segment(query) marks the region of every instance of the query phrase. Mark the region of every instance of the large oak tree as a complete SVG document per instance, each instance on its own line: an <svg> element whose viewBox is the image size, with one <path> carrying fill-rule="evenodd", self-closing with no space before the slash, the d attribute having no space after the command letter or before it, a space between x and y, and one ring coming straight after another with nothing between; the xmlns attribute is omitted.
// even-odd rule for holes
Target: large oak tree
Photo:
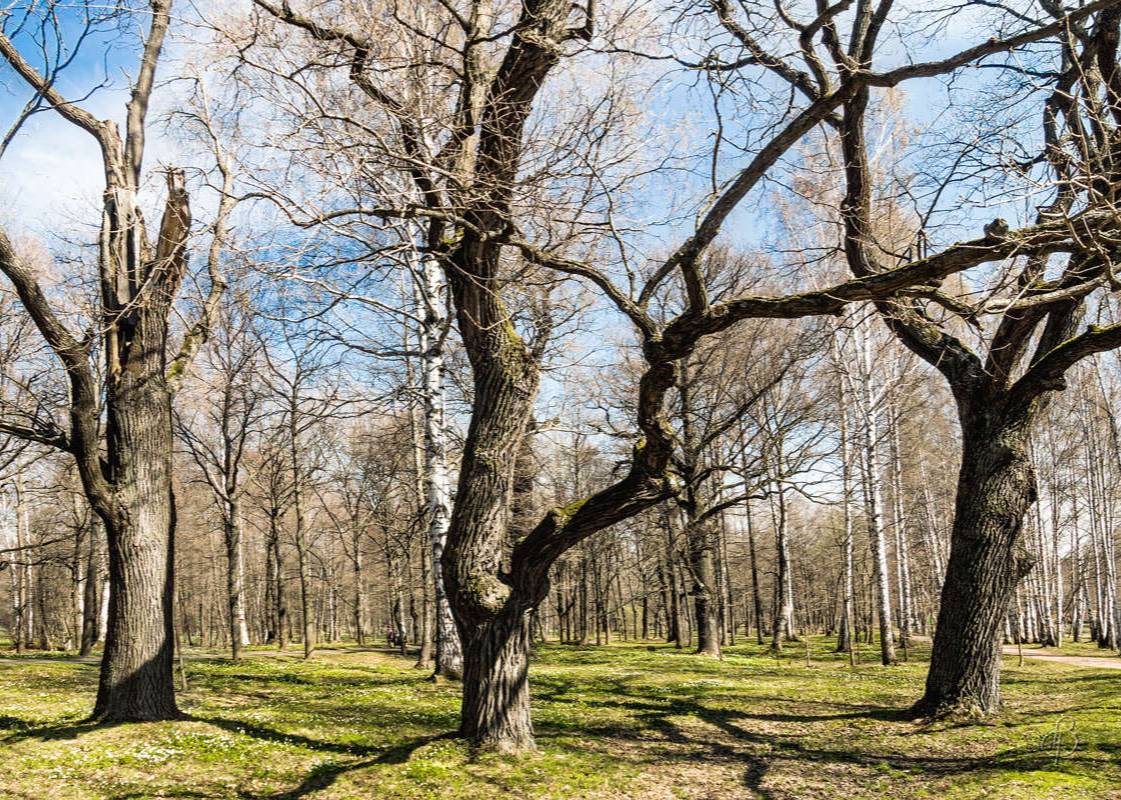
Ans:
<svg viewBox="0 0 1121 800"><path fill-rule="evenodd" d="M298 4L255 0L262 17L237 52L271 80L302 81L299 92L316 116L311 126L361 156L362 203L312 212L278 203L303 226L356 218L376 231L392 220L420 220L425 226L421 246L444 270L473 378L473 402L443 563L449 599L465 652L460 734L479 744L511 752L533 748L528 686L529 614L547 595L549 570L560 556L590 536L678 494L682 485L673 467L679 444L664 407L681 365L703 339L751 318L784 318L837 313L847 302L888 299L965 269L1022 252L1068 247L1077 232L1048 219L1008 237L979 236L893 270L869 270L829 288L777 296L747 294L714 300L702 259L746 199L807 134L819 126L840 124L843 109L875 87L894 87L910 79L943 75L1047 38L1114 2L1103 1L1004 38L994 37L945 58L872 70L871 49L892 11L891 1L824 4L780 15L792 31L804 69L787 64L737 22L729 6L719 1L686 16L708 38L728 38L743 55L726 61L715 51L698 63L672 51L657 57L717 75L744 69L793 84L792 101L767 120L765 130L701 202L694 227L666 254L634 269L616 263L596 241L612 224L609 212L593 219L535 194L534 182L572 165L572 150L593 152L615 130L592 115L571 131L536 126L535 113L551 99L550 83L581 64L602 66L606 54L623 51L615 23L635 9L606 11L561 0L422 2L384 16L375 4L322 2ZM632 454L614 482L569 505L552 509L508 546L515 467L542 383L539 360L514 323L510 305L515 265L523 264L587 283L630 324L644 362L634 389ZM331 69L349 79L354 91L324 103ZM858 50L846 54L838 30L845 23ZM289 64L280 68L260 54L269 49ZM577 233L553 236L564 219ZM823 59L833 56L840 66L826 70Z"/></svg>
<svg viewBox="0 0 1121 800"><path fill-rule="evenodd" d="M1041 10L1021 15L1020 22L1053 32L1048 49L1008 69L1046 77L1046 98L1038 105L1041 151L1019 167L1049 191L1032 227L1012 231L1001 218L985 226L985 241L1010 245L1005 263L979 302L969 293L934 292L926 297L880 299L878 307L885 321L903 343L944 375L955 399L962 432L962 454L950 550L925 694L914 709L921 714L989 714L1000 708L999 680L1003 626L1016 585L1035 565L1023 543L1024 518L1039 494L1030 451L1030 436L1054 392L1065 387L1065 373L1087 356L1121 346L1121 324L1081 325L1086 316L1102 310L1102 296L1121 288L1114 273L1119 231L1116 204L1118 131L1121 124L1121 65L1118 61L1121 10L1116 3L1090 3L1072 19L1054 4L1040 3ZM854 275L872 276L890 269L895 262L876 234L877 204L865 130L871 94L859 75L869 67L881 24L880 11L861 3L852 36L835 60L843 84L854 87L844 104L838 127L844 160L846 190L842 206L845 254ZM1038 234L1046 229L1067 231L1060 241L1043 241Z"/></svg>
<svg viewBox="0 0 1121 800"><path fill-rule="evenodd" d="M105 182L97 246L98 310L87 334L74 331L54 306L31 262L19 253L8 236L0 230L0 270L10 281L27 313L63 368L69 388L65 424L40 413L4 415L0 429L56 448L73 455L87 498L105 526L108 538L110 588L107 631L94 718L106 721L160 720L178 717L172 673L173 637L172 611L175 504L172 488L172 391L205 338L208 320L225 285L218 273L211 274L212 289L198 321L185 332L179 352L168 362L169 320L178 289L186 271L191 218L183 171L170 168L160 224L154 242L142 215L140 195L148 109L170 19L170 0L152 0L143 44L126 108L124 132L114 120L97 118L58 90L59 70L72 60L42 48L45 69L36 68L20 44L35 52L34 30L50 31L57 10L54 3L26 10L26 17L4 16L0 44L0 57L34 94L28 109L44 104L91 138L100 150ZM92 3L66 13L77 14L91 40L126 10L104 10ZM105 360L100 371L92 363L98 355Z"/></svg>

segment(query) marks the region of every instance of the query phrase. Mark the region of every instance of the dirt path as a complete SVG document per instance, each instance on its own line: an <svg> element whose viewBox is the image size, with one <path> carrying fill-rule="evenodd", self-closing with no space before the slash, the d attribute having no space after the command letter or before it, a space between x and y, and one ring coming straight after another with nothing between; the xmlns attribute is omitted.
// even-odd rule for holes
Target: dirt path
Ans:
<svg viewBox="0 0 1121 800"><path fill-rule="evenodd" d="M1121 658L1104 656L1074 656L1051 653L1039 648L1024 648L1023 657L1082 667L1101 669L1121 669ZM1008 656L1018 656L1019 652L1017 646L1013 645L1003 647L1003 655Z"/></svg>
<svg viewBox="0 0 1121 800"><path fill-rule="evenodd" d="M1121 658L1114 656L1073 656L1050 652L1043 648L1036 646L1028 646L1023 649L1023 657L1087 668L1104 669L1121 669ZM1015 645L1004 645L1002 655L1015 657L1019 655L1019 648ZM930 636L912 635L913 639L930 642Z"/></svg>

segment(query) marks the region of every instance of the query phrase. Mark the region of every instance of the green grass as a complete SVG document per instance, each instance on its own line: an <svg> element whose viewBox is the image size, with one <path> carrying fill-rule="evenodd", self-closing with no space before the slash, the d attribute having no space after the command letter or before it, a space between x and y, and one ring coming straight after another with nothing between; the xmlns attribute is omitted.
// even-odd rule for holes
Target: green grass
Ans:
<svg viewBox="0 0 1121 800"><path fill-rule="evenodd" d="M34 655L0 660L0 798L226 798L253 799L348 798L667 798L1000 798L1004 800L1067 798L1121 798L1121 671L1094 670L1028 660L1018 669L1015 657L1005 658L1005 713L985 725L915 724L897 713L919 696L927 645L912 647L910 663L884 669L870 662L873 650L864 645L864 663L854 670L817 640L809 667L801 643L777 660L753 645L730 648L724 662L714 662L662 646L617 645L601 648L541 647L533 664L532 678L539 753L515 759L473 754L447 733L456 727L457 687L431 683L406 660L384 651L324 650L312 662L255 655L239 663L212 658L189 663L190 688L180 698L191 721L96 728L82 723L96 686L96 665ZM1098 654L1077 646L1071 653Z"/></svg>

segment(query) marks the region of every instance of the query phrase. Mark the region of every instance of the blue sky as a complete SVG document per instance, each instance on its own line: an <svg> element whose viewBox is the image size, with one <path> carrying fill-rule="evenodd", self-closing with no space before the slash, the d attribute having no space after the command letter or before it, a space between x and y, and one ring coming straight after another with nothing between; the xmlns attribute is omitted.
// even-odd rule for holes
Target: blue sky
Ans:
<svg viewBox="0 0 1121 800"><path fill-rule="evenodd" d="M48 111L32 117L0 163L0 219L12 234L35 236L51 247L60 237L93 241L99 216L99 197L103 184L98 150L92 138ZM136 59L140 38L138 30L125 30L91 38L61 80L59 87L68 97L79 97L108 82L81 105L99 117L121 119L127 95L126 85ZM580 383L597 370L599 364L617 362L616 347L631 340L630 330L612 310L599 310L584 319L592 330L558 361L564 367L548 376L541 400L551 416L572 392L565 382ZM774 217L768 213L770 188L756 190L727 223L725 240L744 249L784 248ZM177 87L173 84L157 91L150 121L146 161L148 181L158 188L159 178L152 170L162 164L195 164L160 122L160 112L176 99ZM658 112L669 121L700 113L703 122L689 136L703 144L708 133L703 114L708 93L703 87L685 90L678 79L657 95L664 106ZM651 218L663 218L672 202L695 203L703 190L703 181L694 178L686 181L676 174L653 184L643 202ZM906 87L906 113L920 130L937 119L946 103L946 92L940 80L915 81ZM943 56L977 40L977 30L963 17L950 24L944 36L929 43L910 57L924 60ZM651 228L638 249L652 258L674 246L687 231L693 217L686 213L670 224ZM0 128L5 128L30 94L17 77L0 68ZM184 55L185 45L173 39L169 44L162 77L175 73L175 59ZM192 200L196 221L205 220L212 196L197 191ZM742 155L723 164L722 174L726 176L746 159ZM986 74L975 74L964 77L963 83L988 81ZM885 65L898 64L899 56L888 51L882 60ZM283 244L286 233L282 230L269 233ZM975 225L974 236L994 211ZM365 313L356 309L354 319L365 319ZM274 241L265 252L279 253ZM947 238L966 238L952 230Z"/></svg>
<svg viewBox="0 0 1121 800"><path fill-rule="evenodd" d="M103 183L97 149L91 138L48 111L32 117L0 163L0 216L13 232L45 237L85 230L97 220L97 200ZM124 87L140 41L137 30L93 36L60 81L60 90L74 98L107 81L111 85L100 89L81 105L100 117L121 118L126 94ZM727 239L742 247L766 246L773 237L773 220L760 212L762 196L758 189L755 196L748 199L727 227ZM940 80L922 80L906 85L907 113L920 130L943 114L947 95ZM943 34L910 56L919 59L936 58L987 37L988 31L977 28L976 19L962 13L951 19ZM150 127L146 167L189 160L158 122L160 106L174 97L174 85L157 94ZM30 94L12 73L0 70L0 126L6 127ZM690 106L704 102L704 90L673 90L663 96L666 115L682 117L691 112ZM664 200L681 187L672 177L663 192L653 191L652 215L665 210ZM689 222L686 216L657 236L667 248L678 239ZM977 70L958 81L958 86L983 85L990 76ZM901 55L886 49L882 63L898 62ZM919 6L917 0L896 4L902 11ZM729 175L741 158L724 164L723 173ZM1017 216L1019 208L998 210L1006 216ZM77 32L72 18L70 35ZM995 212L977 222L978 227ZM178 45L170 46L173 57ZM946 204L953 208L952 195ZM697 130L698 138L707 131Z"/></svg>
<svg viewBox="0 0 1121 800"><path fill-rule="evenodd" d="M48 238L58 231L66 235L98 223L98 198L104 184L98 147L94 139L48 110L36 114L27 121L0 162L0 215L13 232ZM91 34L55 85L68 98L87 97L78 104L100 118L123 120L129 80L133 72L139 45L138 31L114 29ZM6 130L33 93L7 66L0 68L0 127ZM152 124L149 136L147 166L174 159L177 147ZM17 37L16 42L36 68L43 69L43 57L28 36ZM74 41L81 31L77 14L62 14L67 40Z"/></svg>
<svg viewBox="0 0 1121 800"><path fill-rule="evenodd" d="M40 237L50 244L53 236L80 236L91 240L99 217L98 199L102 186L101 164L94 140L47 111L31 119L0 163L0 220L14 233ZM109 78L110 84L81 104L96 116L121 119L126 98L126 75L135 61L139 40L136 31L91 40L58 85L65 95L79 97ZM541 401L550 414L573 393L565 378L578 385L585 376L593 380L600 353L609 353L616 363L614 348L629 337L622 334L617 315L609 311L595 316L594 325L605 335L587 335L569 359L586 365L549 375ZM759 189L743 203L726 227L728 240L739 246L765 248L774 243L775 221L766 213L767 199ZM161 164L192 163L159 122L160 110L175 100L175 86L158 93L152 115L146 161L149 174ZM940 80L922 80L906 85L906 114L920 131L940 118L946 106L946 90ZM966 15L953 19L943 35L911 55L917 60L935 59L987 38L991 32L979 29ZM5 128L30 94L16 77L0 68L0 128ZM661 94L668 105L661 110L667 118L683 118L703 103L708 92L677 87ZM654 217L663 216L675 191L691 194L700 181L677 182L672 177L650 187L649 213ZM654 235L655 249L668 249L687 231L688 214ZM960 88L984 87L992 73L971 70L958 81ZM980 214L971 234L979 235L981 224L999 213L1014 219L1020 211L995 208ZM723 164L722 174L726 176L747 159L740 157ZM899 54L885 53L884 68L898 63ZM205 217L205 201L195 203L196 219ZM702 141L709 131L700 128L690 134ZM181 55L182 45L171 44L170 55ZM947 194L944 205L954 209L955 197ZM901 1L900 8L918 5ZM965 238L952 231L948 238Z"/></svg>

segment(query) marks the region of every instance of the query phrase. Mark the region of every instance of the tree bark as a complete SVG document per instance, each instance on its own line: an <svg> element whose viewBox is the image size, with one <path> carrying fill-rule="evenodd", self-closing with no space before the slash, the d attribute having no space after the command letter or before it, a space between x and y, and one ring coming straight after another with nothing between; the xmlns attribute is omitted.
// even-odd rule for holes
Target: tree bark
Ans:
<svg viewBox="0 0 1121 800"><path fill-rule="evenodd" d="M882 480L878 447L879 441L879 399L873 385L870 333L866 323L856 327L858 370L855 396L861 417L859 426L861 437L859 449L866 522L872 555L880 638L881 661L884 666L894 664L896 660L892 630L892 605L885 533L883 523Z"/></svg>
<svg viewBox="0 0 1121 800"><path fill-rule="evenodd" d="M365 578L364 560L361 548L360 537L356 535L353 542L354 552L352 559L352 578L354 582L353 611L353 621L356 639L359 646L364 646L366 642L366 603L363 583Z"/></svg>
<svg viewBox="0 0 1121 800"><path fill-rule="evenodd" d="M415 668L427 670L432 668L434 643L431 593L432 595L432 583L430 563L430 555L427 548L422 547L421 560L421 600L419 650Z"/></svg>
<svg viewBox="0 0 1121 800"><path fill-rule="evenodd" d="M717 596L716 559L712 526L706 521L698 518L702 487L698 485L697 474L701 448L699 442L693 396L693 377L687 359L679 365L677 381L684 455L682 461L682 470L686 488L679 502L684 514L684 529L690 572L694 619L697 632L697 654L719 658L721 651Z"/></svg>
<svg viewBox="0 0 1121 800"><path fill-rule="evenodd" d="M25 642L30 645L30 638L26 632L26 619L29 606L27 579L29 567L24 561L26 557L25 545L26 515L24 504L24 490L23 475L21 471L16 476L15 486L16 502L15 527L15 541L20 560L13 565L12 574L13 647L17 654L22 653Z"/></svg>
<svg viewBox="0 0 1121 800"><path fill-rule="evenodd" d="M87 535L88 548L85 561L85 578L83 590L82 625L79 652L80 657L88 656L99 639L100 631L100 593L101 579L99 566L100 560L97 543L99 522L91 522Z"/></svg>
<svg viewBox="0 0 1121 800"><path fill-rule="evenodd" d="M514 329L498 295L488 287L449 272L460 330L471 362L474 381L474 407L462 457L456 501L450 522L447 546L441 559L449 601L464 650L464 680L461 733L475 744L509 752L534 749L528 699L528 636L523 615L549 590L546 575L533 590L544 593L534 598L517 597L518 592L498 577L498 568L506 545L515 467L531 416L539 382L537 358ZM482 242L466 242L458 253L464 274L497 274L497 253Z"/></svg>
<svg viewBox="0 0 1121 800"><path fill-rule="evenodd" d="M270 625L273 629L272 636L279 651L285 651L288 640L288 611L286 594L284 590L284 571L285 567L280 538L280 510L274 507L268 510L269 526L266 559L268 570L267 580L269 584L270 604Z"/></svg>
<svg viewBox="0 0 1121 800"><path fill-rule="evenodd" d="M166 318L159 314L143 314L139 334L130 351L134 356L123 365L118 380L112 383L107 408L108 461L114 489L112 507L98 509L106 526L109 549L110 592L107 631L94 719L115 722L173 719L179 716L174 694L172 597L175 512L171 482L173 445L170 395L165 378Z"/></svg>
<svg viewBox="0 0 1121 800"><path fill-rule="evenodd" d="M983 716L1000 709L1001 630L1017 583L1030 571L1033 562L1021 545L1022 523L1031 503L1036 500L1036 486L1027 446L1026 418L1007 423L989 418L983 409L973 414L962 414L963 432L962 466L959 475L953 535L925 694L913 709L917 714Z"/></svg>
<svg viewBox="0 0 1121 800"><path fill-rule="evenodd" d="M424 483L428 518L428 538L431 551L433 597L435 612L435 673L446 678L459 681L463 673L463 656L458 633L447 598L442 561L450 519L450 505L447 469L447 436L445 415L444 360L442 333L445 321L439 275L440 267L434 259L425 257L421 266L422 286L418 286L418 296L422 300L424 319L420 331L420 342L424 413Z"/></svg>
<svg viewBox="0 0 1121 800"><path fill-rule="evenodd" d="M291 498L294 520L294 534L293 538L297 553L298 580L300 591L303 654L305 659L310 659L313 652L315 639L315 624L312 609L310 566L308 562L308 543L306 539L306 522L303 501L303 465L300 452L300 432L298 418L301 408L298 384L293 382L288 400L288 429L289 466L291 470Z"/></svg>
<svg viewBox="0 0 1121 800"><path fill-rule="evenodd" d="M190 214L182 170L168 170L166 199L156 241L150 242L138 200L146 129L145 122L159 57L170 20L170 0L150 0L151 20L126 108L124 138L115 120L100 120L62 96L55 86L25 61L7 38L0 36L6 61L63 117L99 141L105 180L98 253L100 316L93 328L99 332L105 374L95 375L90 362L90 343L70 330L51 307L35 274L16 256L6 236L0 231L0 268L11 281L26 312L65 369L69 385L69 430L63 435L52 433L46 442L73 454L87 499L105 525L108 543L110 588L105 647L93 719L118 722L177 718L172 670L172 610L175 514L172 478L171 392L207 331L206 311L185 338L172 370L167 363L168 316L186 269ZM226 285L214 271L207 310Z"/></svg>
<svg viewBox="0 0 1121 800"><path fill-rule="evenodd" d="M717 597L715 592L716 580L715 547L712 527L706 522L695 525L688 525L687 539L689 543L695 616L698 640L696 653L715 658L721 658L721 644Z"/></svg>
<svg viewBox="0 0 1121 800"><path fill-rule="evenodd" d="M840 380L840 389L839 428L841 467L842 471L843 561L842 589L843 595L841 620L837 646L837 652L848 652L851 664L855 666L855 632L856 612L855 607L854 530L852 508L852 469L849 427L849 412L844 380Z"/></svg>
<svg viewBox="0 0 1121 800"><path fill-rule="evenodd" d="M764 644L764 633L763 622L764 618L758 569L758 563L752 512L750 498L745 503L745 510L752 588L752 601L756 632L756 641L759 646Z"/></svg>
<svg viewBox="0 0 1121 800"><path fill-rule="evenodd" d="M888 408L889 436L889 455L891 463L891 477L893 517L892 522L896 555L896 568L899 628L899 639L906 655L913 624L913 611L909 551L906 533L906 517L904 512L903 491L902 460L900 446L900 412L893 392L889 400Z"/></svg>
<svg viewBox="0 0 1121 800"><path fill-rule="evenodd" d="M781 652L783 639L793 639L793 594L790 582L790 563L787 536L787 510L784 485L779 479L773 496L772 505L776 542L776 571L774 591L775 598L771 634L771 651L777 654Z"/></svg>
<svg viewBox="0 0 1121 800"><path fill-rule="evenodd" d="M527 612L511 608L480 622L470 633L462 626L465 665L460 735L478 745L506 753L519 753L535 749L530 712L528 675L529 635Z"/></svg>

